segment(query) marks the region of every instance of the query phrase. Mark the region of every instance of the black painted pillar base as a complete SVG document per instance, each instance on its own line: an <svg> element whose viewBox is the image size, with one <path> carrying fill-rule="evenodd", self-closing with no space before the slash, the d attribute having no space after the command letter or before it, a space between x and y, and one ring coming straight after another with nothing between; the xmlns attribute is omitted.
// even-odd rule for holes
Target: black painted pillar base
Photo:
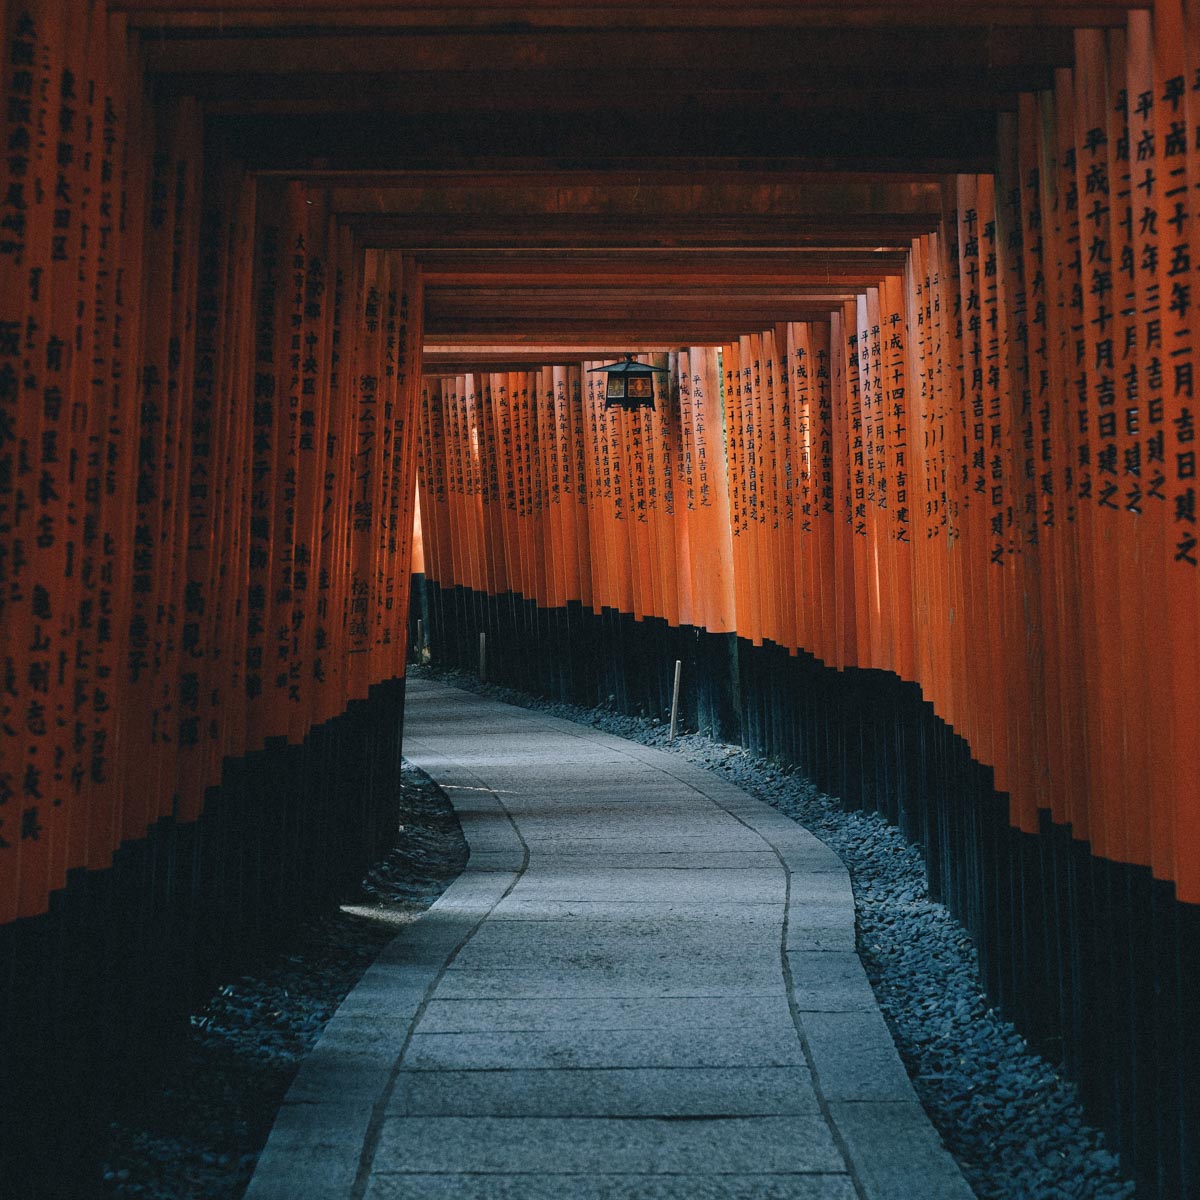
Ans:
<svg viewBox="0 0 1200 1200"><path fill-rule="evenodd" d="M488 680L558 700L607 707L632 715L666 717L675 659L683 660L682 725L799 767L816 785L849 808L880 812L923 851L933 896L945 903L975 938L986 991L1035 1046L1076 1078L1093 1119L1104 1127L1146 1196L1167 1200L1200 1196L1200 1027L1192 1017L1200 992L1200 907L1178 903L1170 884L1152 880L1146 869L1102 860L1043 812L1038 835L1023 834L1010 823L1008 796L996 791L992 770L973 760L969 745L933 713L917 686L880 670L834 670L810 655L695 629L679 629L607 610L600 617L574 606L554 614L517 596L485 597L426 586L431 625L438 630L432 659L441 666L474 669L479 627L488 627Z"/></svg>
<svg viewBox="0 0 1200 1200"><path fill-rule="evenodd" d="M114 1093L139 1085L148 1067L185 1025L188 1010L211 991L214 981L272 945L301 919L353 893L367 868L391 849L398 824L404 679L375 684L366 700L352 703L344 714L312 730L300 746L276 740L261 751L224 763L220 786L209 790L201 818L189 825L163 819L143 839L122 846L107 871L74 871L45 914L0 927L0 1194L27 1199L83 1200L91 1194L96 1141L106 1129Z"/></svg>

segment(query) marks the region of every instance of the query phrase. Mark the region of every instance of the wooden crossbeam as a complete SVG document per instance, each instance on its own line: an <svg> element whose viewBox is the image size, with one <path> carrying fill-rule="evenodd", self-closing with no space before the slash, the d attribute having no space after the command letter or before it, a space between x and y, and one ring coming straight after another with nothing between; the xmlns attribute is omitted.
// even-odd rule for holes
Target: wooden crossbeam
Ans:
<svg viewBox="0 0 1200 1200"><path fill-rule="evenodd" d="M614 288L601 293L594 290L532 289L496 291L485 289L475 292L449 291L433 288L426 295L426 319L431 329L493 326L507 322L518 324L548 322L625 319L648 319L658 323L668 320L710 318L751 323L770 322L797 311L829 310L857 296L853 290L814 289L808 292L784 290L774 293L745 293L726 288L688 295L666 289L650 293L641 290Z"/></svg>
<svg viewBox="0 0 1200 1200"><path fill-rule="evenodd" d="M633 30L625 26L540 33L470 29L451 35L423 30L355 32L285 30L277 36L240 36L235 32L146 37L147 66L154 74L312 76L381 74L398 70L440 78L449 73L506 77L514 89L525 75L586 70L627 71L626 88L651 80L672 64L686 64L690 73L721 72L727 77L740 70L825 82L856 73L886 80L923 78L932 87L943 74L1014 66L1050 68L1074 61L1070 28L993 32L986 27L900 28L890 24L844 28L774 29L769 37L730 18L722 28Z"/></svg>
<svg viewBox="0 0 1200 1200"><path fill-rule="evenodd" d="M525 320L498 316L494 320L480 319L449 326L430 320L427 325L430 336L451 345L456 339L472 344L483 340L515 345L530 342L539 344L574 337L608 342L631 339L640 342L676 345L709 343L716 344L736 338L750 330L784 320L826 320L831 310L829 306L796 307L783 311L730 313L720 310L705 319L599 318L592 317Z"/></svg>
<svg viewBox="0 0 1200 1200"><path fill-rule="evenodd" d="M617 218L713 217L736 212L740 217L810 217L820 220L849 216L939 215L943 201L943 181L937 177L918 180L856 175L837 179L788 176L765 180L739 177L682 179L672 175L652 182L643 178L597 180L594 174L561 172L540 176L456 178L452 171L434 174L330 188L330 209L347 217L452 215L477 223L486 214L526 218L540 213L557 219L568 215Z"/></svg>
<svg viewBox="0 0 1200 1200"><path fill-rule="evenodd" d="M425 0L411 5L394 0L355 0L335 5L326 0L290 0L286 7L271 0L110 0L110 8L128 13L133 26L154 29L207 29L219 23L222 28L278 28L301 23L309 27L416 28L515 26L531 29L589 26L606 22L632 28L680 27L690 29L729 25L730 7L693 0L658 0L653 4L634 5L627 0L583 0L579 3L497 0L467 5L460 0ZM914 27L981 25L1005 28L1118 25L1130 9L1148 6L1141 0L928 0L838 3L834 0L758 0L737 10L737 23L744 26L887 26Z"/></svg>
<svg viewBox="0 0 1200 1200"><path fill-rule="evenodd" d="M562 112L498 112L418 114L384 112L214 116L209 121L212 137L223 140L254 169L299 174L313 168L374 172L406 164L415 170L541 170L568 167L598 172L667 169L700 179L709 167L819 172L855 170L921 174L987 170L994 163L995 113L934 111L919 118L885 108L872 116L831 109L815 111L804 121L764 104L754 107L712 110L693 106L646 107L632 121L629 112L607 111L580 116Z"/></svg>
<svg viewBox="0 0 1200 1200"><path fill-rule="evenodd" d="M490 216L472 221L454 214L413 218L389 215L359 218L352 224L363 243L375 247L420 250L454 247L488 249L519 247L566 249L591 247L637 249L652 247L747 248L783 250L800 246L819 247L830 243L866 247L884 244L899 246L936 225L934 214L849 214L840 218L736 215L629 219L588 214L539 214L535 218L524 216Z"/></svg>
<svg viewBox="0 0 1200 1200"><path fill-rule="evenodd" d="M705 251L565 252L508 250L489 252L443 250L421 254L423 275L428 289L457 285L542 287L557 284L634 287L666 283L719 288L752 282L761 286L838 286L856 288L870 286L886 276L902 274L904 263L903 250L817 250L801 248L785 252Z"/></svg>
<svg viewBox="0 0 1200 1200"><path fill-rule="evenodd" d="M642 111L649 103L668 104L695 103L711 108L758 107L766 96L773 112L803 114L830 110L869 113L885 108L895 112L924 113L934 111L1016 111L1018 93L1050 87L1051 69L1039 67L938 77L929 74L924 83L841 77L826 82L793 72L753 77L662 71L632 86L628 70L574 72L570 89L563 89L560 71L539 72L516 87L505 73L455 72L449 74L378 72L355 75L355 87L347 87L341 74L303 74L282 88L277 73L180 73L171 75L162 93L203 96L207 111L216 114L290 114L400 111L413 114L552 111L581 114L610 111Z"/></svg>

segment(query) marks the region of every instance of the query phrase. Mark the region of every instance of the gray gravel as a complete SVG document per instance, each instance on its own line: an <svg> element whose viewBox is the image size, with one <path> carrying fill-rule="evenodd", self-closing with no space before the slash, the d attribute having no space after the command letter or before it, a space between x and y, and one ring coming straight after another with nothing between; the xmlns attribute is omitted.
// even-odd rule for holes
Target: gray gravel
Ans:
<svg viewBox="0 0 1200 1200"><path fill-rule="evenodd" d="M97 1173L96 1197L141 1197L147 1200L235 1200L244 1193L279 1106L300 1063L348 991L400 928L418 917L462 870L468 853L458 821L442 792L422 773L406 765L402 781L400 828L393 853L369 872L358 896L340 909L305 922L281 952L223 986L191 1018L190 1029L168 1064L140 1081L139 1094L122 1101Z"/></svg>
<svg viewBox="0 0 1200 1200"><path fill-rule="evenodd" d="M670 746L664 721L546 701L510 689L481 684L473 674L409 667L413 675L427 675L522 706L586 724L652 746L675 750L693 763L720 772L750 794L796 819L838 853L850 871L855 892L859 951L882 1010L922 1103L980 1200L1102 1200L1136 1196L1135 1185L1122 1175L1118 1158L1107 1150L1103 1135L1087 1122L1075 1088L1053 1065L1030 1049L1016 1029L990 1006L980 984L976 952L971 939L943 905L930 899L920 852L878 814L844 810L836 799L823 794L791 768L697 734L683 734Z"/></svg>

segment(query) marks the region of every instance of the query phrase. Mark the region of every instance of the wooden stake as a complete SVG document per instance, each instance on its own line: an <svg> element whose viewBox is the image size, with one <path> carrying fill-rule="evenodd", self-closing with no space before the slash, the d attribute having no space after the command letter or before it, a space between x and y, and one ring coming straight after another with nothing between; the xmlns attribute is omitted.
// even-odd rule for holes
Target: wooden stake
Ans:
<svg viewBox="0 0 1200 1200"><path fill-rule="evenodd" d="M669 744L674 742L676 735L682 664L681 660L676 660L674 676L672 702L670 723Z"/></svg>

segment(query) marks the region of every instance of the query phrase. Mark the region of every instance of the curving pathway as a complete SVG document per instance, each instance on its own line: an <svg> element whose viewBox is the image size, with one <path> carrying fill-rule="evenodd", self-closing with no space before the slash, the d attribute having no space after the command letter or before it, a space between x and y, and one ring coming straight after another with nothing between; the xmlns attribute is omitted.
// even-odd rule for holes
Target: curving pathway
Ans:
<svg viewBox="0 0 1200 1200"><path fill-rule="evenodd" d="M836 856L796 823L680 757L435 683L408 682L405 755L447 790L472 850L467 869L422 919L394 941L344 1002L295 1079L247 1194L248 1200L775 1200L968 1200L973 1195L918 1105L855 953L853 899L847 873Z"/></svg>

